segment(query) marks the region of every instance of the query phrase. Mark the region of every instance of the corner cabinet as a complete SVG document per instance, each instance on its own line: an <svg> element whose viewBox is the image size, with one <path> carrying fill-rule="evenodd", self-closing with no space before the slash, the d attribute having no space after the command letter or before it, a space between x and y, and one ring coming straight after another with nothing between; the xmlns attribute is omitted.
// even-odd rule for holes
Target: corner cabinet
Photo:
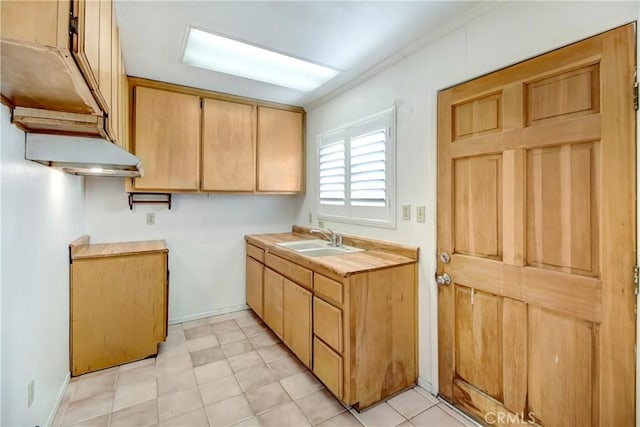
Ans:
<svg viewBox="0 0 640 427"><path fill-rule="evenodd" d="M137 78L129 78L131 97L130 107L133 111L131 151L142 160L145 177L127 181L127 192L160 192L164 193L195 192L300 194L304 188L304 110L299 107L260 102L256 100Z"/></svg>
<svg viewBox="0 0 640 427"><path fill-rule="evenodd" d="M44 2L18 1L0 1L1 29L1 82L2 102L12 108L12 122L25 131L78 135L100 136L127 148L128 136L124 122L128 120L126 104L126 81L113 2L109 0L53 0Z"/></svg>

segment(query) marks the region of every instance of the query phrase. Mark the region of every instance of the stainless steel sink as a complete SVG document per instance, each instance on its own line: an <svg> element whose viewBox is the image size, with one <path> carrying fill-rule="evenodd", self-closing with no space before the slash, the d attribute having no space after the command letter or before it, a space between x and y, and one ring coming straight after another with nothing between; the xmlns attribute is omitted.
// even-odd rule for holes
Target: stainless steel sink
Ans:
<svg viewBox="0 0 640 427"><path fill-rule="evenodd" d="M335 247L325 240L317 239L312 239L310 240L305 240L277 243L277 245L294 251L306 256L312 257L316 257L347 254L352 253L363 252L363 249L345 245L341 247Z"/></svg>

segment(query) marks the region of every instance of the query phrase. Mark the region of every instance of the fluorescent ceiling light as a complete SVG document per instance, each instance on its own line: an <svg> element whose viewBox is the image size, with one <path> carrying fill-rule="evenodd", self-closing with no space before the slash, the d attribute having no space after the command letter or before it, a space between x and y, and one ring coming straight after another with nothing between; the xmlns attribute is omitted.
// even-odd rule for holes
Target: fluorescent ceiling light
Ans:
<svg viewBox="0 0 640 427"><path fill-rule="evenodd" d="M302 91L312 91L326 83L340 73L340 71L235 40L193 28L189 27L182 62L185 64L255 80L261 81Z"/></svg>

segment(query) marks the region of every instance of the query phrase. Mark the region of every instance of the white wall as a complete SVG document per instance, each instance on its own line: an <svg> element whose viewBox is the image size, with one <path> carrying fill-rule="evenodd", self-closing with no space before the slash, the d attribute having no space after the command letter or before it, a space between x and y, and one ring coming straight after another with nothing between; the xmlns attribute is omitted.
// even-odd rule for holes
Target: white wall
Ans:
<svg viewBox="0 0 640 427"><path fill-rule="evenodd" d="M420 383L437 392L437 289L433 279L436 266L436 122L437 92L442 89L612 28L639 19L639 2L614 3L576 2L505 2L472 20L359 85L324 103L307 107L307 195L298 211L297 222L303 224L307 222L309 212L317 213L316 203L317 195L316 136L321 133L382 110L396 104L397 108L397 199L398 225L396 230L325 222L337 231L374 237L421 246L419 282L419 356ZM415 205L426 205L427 220L425 224L415 222ZM400 209L403 203L412 204L412 221L401 221Z"/></svg>
<svg viewBox="0 0 640 427"><path fill-rule="evenodd" d="M68 243L85 233L84 206L84 183L82 178L66 174L24 159L24 133L9 123L9 109L2 105L0 112L1 118L0 162L1 174L1 284L0 292L1 314L1 359L2 417L0 424L9 426L46 425L67 378L69 370L69 284ZM33 406L27 410L27 383L35 379L35 400Z"/></svg>
<svg viewBox="0 0 640 427"><path fill-rule="evenodd" d="M88 231L93 242L106 242L157 239L165 239L169 247L170 281L169 312L170 322L184 321L212 314L245 304L245 284L244 235L253 234L289 231L295 219L295 209L298 197L284 196L228 195L174 195L171 211L164 205L134 205L133 211L129 210L123 179L110 178L87 178L86 189L86 200ZM156 212L156 225L146 225L146 212Z"/></svg>

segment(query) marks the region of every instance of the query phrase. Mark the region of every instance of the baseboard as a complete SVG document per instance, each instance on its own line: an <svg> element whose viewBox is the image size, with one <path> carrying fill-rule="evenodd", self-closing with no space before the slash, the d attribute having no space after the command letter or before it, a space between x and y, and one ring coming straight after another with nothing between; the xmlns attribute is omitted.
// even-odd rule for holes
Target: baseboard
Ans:
<svg viewBox="0 0 640 427"><path fill-rule="evenodd" d="M437 396L437 392L434 388L431 382L422 378L423 377L418 377L417 384L421 387L428 391L432 394L436 396Z"/></svg>
<svg viewBox="0 0 640 427"><path fill-rule="evenodd" d="M209 312L205 312L196 314L173 318L169 319L168 322L171 325L209 317L217 315L225 314L248 309L249 305L244 304L236 306L228 307L215 310Z"/></svg>
<svg viewBox="0 0 640 427"><path fill-rule="evenodd" d="M52 426L52 425L55 420L56 415L62 401L67 390L70 380L70 372L67 372L64 380L59 392L56 400L49 415L45 426L48 427Z"/></svg>

